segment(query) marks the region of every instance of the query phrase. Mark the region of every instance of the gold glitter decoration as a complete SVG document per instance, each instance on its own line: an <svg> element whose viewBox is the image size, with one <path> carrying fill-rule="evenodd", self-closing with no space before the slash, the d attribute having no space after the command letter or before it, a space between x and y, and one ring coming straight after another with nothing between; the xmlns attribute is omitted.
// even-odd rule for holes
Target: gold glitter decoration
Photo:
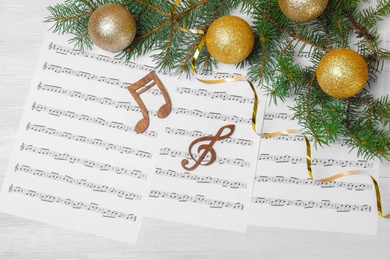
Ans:
<svg viewBox="0 0 390 260"><path fill-rule="evenodd" d="M329 0L278 0L279 5L283 13L289 18L297 22L305 22L316 18L321 15L326 8Z"/></svg>
<svg viewBox="0 0 390 260"><path fill-rule="evenodd" d="M254 35L252 29L248 23L240 17L234 16L223 16L212 23L209 28L206 35L206 45L209 52L212 57L221 63L232 64L243 61L252 51L254 44Z"/></svg>
<svg viewBox="0 0 390 260"><path fill-rule="evenodd" d="M353 96L362 90L368 79L368 68L364 59L355 51L348 49L341 48L328 52L319 62L316 72L317 79L320 86L328 95L337 98L347 98Z"/></svg>
<svg viewBox="0 0 390 260"><path fill-rule="evenodd" d="M124 7L118 4L106 4L97 8L92 14L88 23L88 32L93 43L102 49L111 52L117 52L122 50L129 46L135 37L136 31L136 23L131 13Z"/></svg>

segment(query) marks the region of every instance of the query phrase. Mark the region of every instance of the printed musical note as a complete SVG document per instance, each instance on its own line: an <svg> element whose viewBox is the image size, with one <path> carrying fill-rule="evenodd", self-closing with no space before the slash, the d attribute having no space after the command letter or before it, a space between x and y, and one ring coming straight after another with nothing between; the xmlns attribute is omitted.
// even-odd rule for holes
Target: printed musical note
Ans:
<svg viewBox="0 0 390 260"><path fill-rule="evenodd" d="M271 176L257 175L255 177L255 181L261 183L269 183L290 184L303 185L320 187L321 188L343 188L348 190L363 191L368 190L372 190L372 184L356 183L337 181L321 182L308 178L301 178L281 176Z"/></svg>
<svg viewBox="0 0 390 260"><path fill-rule="evenodd" d="M22 172L30 174L36 176L58 181L66 182L67 183L77 185L82 187L91 189L97 192L104 192L110 194L116 195L120 198L131 200L141 200L142 195L126 191L116 188L98 184L82 179L73 178L69 176L60 174L55 172L51 172L35 169L27 165L21 165L17 164L15 167L15 172Z"/></svg>
<svg viewBox="0 0 390 260"><path fill-rule="evenodd" d="M216 158L216 153L213 147L216 141L225 139L229 137L233 134L235 127L234 125L227 125L220 128L216 135L211 137L207 136L205 137L201 137L192 142L189 147L189 153L191 157L195 162L195 164L191 167L187 167L186 165L190 162L186 159L183 159L181 163L182 167L187 170L191 171L198 167L199 165L203 165L205 166L210 165L215 162ZM207 144L200 145L198 148L198 153L202 152L197 160L194 156L193 157L192 150L193 146L198 143L205 141L210 141L210 143L206 145ZM210 158L206 163L202 164L202 163L205 158L210 152L211 157ZM222 134L225 129L229 129L230 130L227 134L223 135Z"/></svg>
<svg viewBox="0 0 390 260"><path fill-rule="evenodd" d="M130 83L122 81L118 79L95 74L89 72L77 70L59 66L54 64L50 64L46 62L43 67L44 70L52 71L58 74L66 74L69 76L76 76L74 77L90 80L117 86L124 89L127 88Z"/></svg>
<svg viewBox="0 0 390 260"><path fill-rule="evenodd" d="M267 112L265 113L264 114L264 120L274 120L278 119L283 120L291 120L294 116L294 114L281 112L282 113Z"/></svg>
<svg viewBox="0 0 390 260"><path fill-rule="evenodd" d="M312 208L325 209L333 209L339 212L348 212L352 211L361 212L371 212L371 207L367 205L344 204L342 203L331 203L329 200L315 201L300 200L282 199L270 198L258 197L252 197L252 203L257 204L268 204L272 206L282 207L285 206L293 206L302 207L306 209Z"/></svg>
<svg viewBox="0 0 390 260"><path fill-rule="evenodd" d="M94 161L79 157L66 153L62 153L54 151L49 149L37 147L32 145L27 145L23 143L20 148L20 151L26 151L36 153L36 154L48 156L58 160L68 161L68 162L73 164L75 163L83 165L90 168L96 168L102 171L109 171L117 174L121 174L133 177L140 179L147 179L147 174L140 171L141 170L134 169L132 170L121 167L115 166L110 164Z"/></svg>
<svg viewBox="0 0 390 260"><path fill-rule="evenodd" d="M197 96L206 97L213 99L218 99L231 101L235 101L243 104L248 103L253 104L254 100L252 97L248 97L238 96L232 95L225 92L218 92L208 91L204 89L193 89L185 87L177 87L176 92L182 94L188 94Z"/></svg>
<svg viewBox="0 0 390 260"><path fill-rule="evenodd" d="M90 204L79 201L77 201L70 199L52 195L44 193L26 189L21 187L15 187L11 184L8 190L11 194L13 192L19 194L25 195L32 198L37 198L42 200L40 201L55 203L70 206L75 209L82 209L101 214L105 217L112 218L118 218L136 222L137 218L134 214L130 214L112 210L98 206L98 204L94 203L90 203Z"/></svg>
<svg viewBox="0 0 390 260"><path fill-rule="evenodd" d="M86 51L82 51L72 48L51 42L48 48L48 49L54 51L59 54L64 55L82 56L83 57L92 59L106 63L125 66L133 69L137 69L147 71L153 71L155 67L147 65L135 63L135 62L128 61L115 57L109 57L105 55L90 52Z"/></svg>
<svg viewBox="0 0 390 260"><path fill-rule="evenodd" d="M138 133L142 133L148 128L149 124L149 115L145 105L139 95L143 93L155 85L159 88L164 98L165 102L158 110L157 115L160 118L166 118L170 113L172 108L171 105L171 101L169 96L163 84L157 76L153 70L151 72L133 84L127 87L134 99L137 103L141 110L143 117L135 126L135 131ZM151 83L148 85L146 84ZM136 91L139 90L139 92Z"/></svg>
<svg viewBox="0 0 390 260"><path fill-rule="evenodd" d="M26 131L33 131L50 135L64 138L66 139L84 143L89 144L95 145L99 147L104 148L107 150L111 150L126 154L130 154L136 156L144 158L151 158L152 154L148 152L112 143L104 141L99 139L82 136L74 134L67 132L57 130L52 128L48 128L43 125L36 125L28 123L26 127Z"/></svg>
<svg viewBox="0 0 390 260"><path fill-rule="evenodd" d="M219 114L211 112L208 112L202 111L198 109L176 108L174 108L176 107L172 108L172 113L184 115L188 115L201 118L205 118L209 119L218 120L226 122L240 123L245 124L250 124L251 122L251 118L237 117L239 116L233 115L229 115Z"/></svg>
<svg viewBox="0 0 390 260"><path fill-rule="evenodd" d="M164 176L182 179L187 180L195 181L198 183L203 183L220 185L223 187L229 187L233 189L239 189L239 188L243 189L247 188L247 184L242 182L235 181L217 178L206 176L195 175L188 172L179 172L172 170L164 170L160 168L156 168L155 174L160 176Z"/></svg>
<svg viewBox="0 0 390 260"><path fill-rule="evenodd" d="M180 136L197 137L208 136L212 136L212 134L206 133L204 133L200 131L194 130L194 131L169 127L166 127L165 130L166 133ZM220 141L223 143L233 144L245 146L253 146L253 142L252 140L242 139L229 137Z"/></svg>
<svg viewBox="0 0 390 260"><path fill-rule="evenodd" d="M236 203L232 202L217 200L204 197L206 196L201 195L191 196L189 195L170 192L166 192L155 190L151 190L150 195L151 198L164 198L169 199L176 200L179 202L190 202L200 204L207 205L211 208L217 208L221 209L224 208L231 209L242 210L244 209L244 205L240 203Z"/></svg>
<svg viewBox="0 0 390 260"><path fill-rule="evenodd" d="M98 117L93 117L88 115L75 113L71 111L68 111L35 103L32 106L32 110L39 112L46 112L53 116L64 117L69 117L69 118L96 124L114 129L121 130L127 132L132 132L136 133L135 128L131 126L125 125L123 123L106 120ZM153 137L157 137L157 133L153 131L143 131L142 135Z"/></svg>
<svg viewBox="0 0 390 260"><path fill-rule="evenodd" d="M312 165L321 165L326 167L333 166L348 167L365 168L373 168L373 163L369 161L365 160L359 160L355 161L351 160L339 160L328 158L330 159L312 158ZM287 155L280 155L264 154L260 154L258 158L259 161L273 161L277 163L289 163L293 164L302 163L306 163L306 157L299 157Z"/></svg>

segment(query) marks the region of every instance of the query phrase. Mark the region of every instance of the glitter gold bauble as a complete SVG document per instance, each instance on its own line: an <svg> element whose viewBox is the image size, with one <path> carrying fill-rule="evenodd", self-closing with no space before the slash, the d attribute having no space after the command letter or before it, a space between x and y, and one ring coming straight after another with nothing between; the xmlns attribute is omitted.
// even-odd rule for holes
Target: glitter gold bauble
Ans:
<svg viewBox="0 0 390 260"><path fill-rule="evenodd" d="M347 98L353 96L362 90L368 79L368 67L363 57L353 50L341 48L328 52L320 61L317 68L316 74L318 82L321 88L329 95L336 98Z"/></svg>
<svg viewBox="0 0 390 260"><path fill-rule="evenodd" d="M253 30L247 22L241 18L236 16L223 16L212 23L209 28L206 35L206 45L209 52L212 57L221 63L232 64L243 61L251 52L254 45L254 37Z"/></svg>
<svg viewBox="0 0 390 260"><path fill-rule="evenodd" d="M88 23L88 32L93 43L102 49L111 52L115 52L123 50L130 45L134 38L136 33L136 23L131 13L124 7L118 4L106 4L97 8L92 14Z"/></svg>
<svg viewBox="0 0 390 260"><path fill-rule="evenodd" d="M289 18L297 22L305 22L316 18L321 15L326 8L329 0L278 0L279 6L284 14Z"/></svg>

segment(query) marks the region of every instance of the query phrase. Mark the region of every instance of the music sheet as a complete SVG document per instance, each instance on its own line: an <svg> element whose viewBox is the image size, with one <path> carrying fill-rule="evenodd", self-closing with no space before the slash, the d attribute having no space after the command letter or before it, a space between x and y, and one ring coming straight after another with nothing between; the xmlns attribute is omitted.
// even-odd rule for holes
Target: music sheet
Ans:
<svg viewBox="0 0 390 260"><path fill-rule="evenodd" d="M127 86L139 78L139 74L145 71L150 71L150 67L132 63L120 63L109 54L100 51L83 53L73 50L66 38L47 33L28 97L0 196L0 210L3 212L134 244L137 240L142 222L155 168L153 163L159 152L156 142L158 135L152 126L140 135L135 132L134 127L140 118L140 111L131 99ZM149 93L151 101L160 102L160 97Z"/></svg>
<svg viewBox="0 0 390 260"><path fill-rule="evenodd" d="M172 78L162 77L163 82L167 82L174 109L167 119L159 121L164 131L159 134L160 153L147 211L148 217L241 232L246 232L257 160L259 136L252 130L251 121L254 98L250 85L246 81L218 84L204 84L195 80L189 81L185 80L179 81ZM202 145L208 145L215 137L220 128L228 125L235 125L234 133L228 138L220 140L215 139L214 145L210 147L216 154L215 162L207 166L200 165L192 171L185 169L181 166L182 159L188 159L187 169L196 163L190 156L189 146L194 140L193 156L197 159L204 151L197 152L198 147ZM212 78L217 79L233 77L233 73L219 72ZM194 141L203 136L208 136L210 140L198 143ZM211 159L209 152L203 164ZM221 135L226 135L229 131L225 129Z"/></svg>
<svg viewBox="0 0 390 260"><path fill-rule="evenodd" d="M374 187L366 174L350 176L330 183L320 184L308 179L305 161L305 144L302 135L287 135L260 140L251 127L253 93L246 81L210 85L187 79L158 74L172 100L172 112L166 119L157 118L157 111L165 102L158 88L152 88L139 95L149 110L150 126L144 133L137 134L134 129L142 114L127 87L155 69L149 61L125 62L97 49L83 53L72 48L65 37L47 33L34 77L0 195L0 211L35 220L134 244L137 240L144 216L178 222L241 232L245 232L248 224L260 225L372 234L376 232L376 211ZM347 152L342 139L330 148L313 151L313 172L317 179L352 169L359 169L378 178L378 163L363 160ZM266 96L260 95L257 126L262 133L294 128L299 128L295 121L290 121L291 113L287 108L289 102L262 108L269 103ZM204 151L208 151L204 165L215 151L215 162L208 166L200 165L192 171L182 168L182 161L187 158L189 166L193 166ZM236 75L223 69L212 78L228 78ZM220 129L234 124L232 135L225 139L219 138L229 133L227 128L218 134ZM195 149L188 151L192 141ZM372 82L380 87L383 82ZM197 142L202 136L207 141Z"/></svg>
<svg viewBox="0 0 390 260"><path fill-rule="evenodd" d="M199 84L195 79L189 80L158 74L171 97L172 113L164 119L157 118L157 111L165 102L158 88L151 88L139 95L150 113L150 127L142 134L135 133L135 126L143 117L139 107L126 88L155 69L149 61L125 62L104 51L97 50L82 52L73 49L67 42L67 37L47 33L23 115L0 196L0 208L2 212L134 244L137 240L148 199L149 201L148 216L174 221L242 232L246 230L256 166L259 138L252 130L251 123L253 95L247 82L212 85ZM182 168L181 161L187 157L191 166L194 162L188 150L190 143L201 136L210 136L211 140L199 144L208 145L213 137L217 140L207 148L216 152L216 162L209 166L201 166L190 172ZM234 124L235 128L230 138L220 140L215 136L221 127ZM217 78L229 76L225 73L218 73ZM152 180L155 175L156 181L151 189ZM191 151L197 159L197 151ZM226 135L228 131L222 131L221 135Z"/></svg>
<svg viewBox="0 0 390 260"><path fill-rule="evenodd" d="M365 160L356 156L356 150L351 151L346 146L346 139L341 139L336 142L324 147L314 145L314 141L310 137L313 175L315 179L321 179L351 170L360 170L359 174L347 176L330 182L320 183L309 178L306 161L306 143L303 135L298 133L261 139L257 170L255 180L249 225L266 226L352 233L376 235L377 229L377 211L375 189L369 174L378 180L380 164L378 160ZM264 122L262 126L262 133L266 133L290 129L302 130L296 120L292 120L293 114L289 107L294 106L294 98L287 98L286 102L278 102L276 106L272 101L268 100L264 113ZM384 75L380 73L378 79L370 82L371 86L370 90L376 96L382 95L384 83ZM299 62L306 63L309 57L306 51L296 57Z"/></svg>

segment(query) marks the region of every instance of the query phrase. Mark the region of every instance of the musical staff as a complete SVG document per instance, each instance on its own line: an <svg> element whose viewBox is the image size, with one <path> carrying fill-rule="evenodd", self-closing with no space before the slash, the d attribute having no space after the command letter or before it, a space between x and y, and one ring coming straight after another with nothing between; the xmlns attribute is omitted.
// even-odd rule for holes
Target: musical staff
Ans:
<svg viewBox="0 0 390 260"><path fill-rule="evenodd" d="M181 136L194 137L211 136L212 134L194 130L194 131L189 130L166 127L165 130L166 133ZM230 137L219 141L222 143L234 144L238 145L247 146L253 146L253 141L251 140L234 138Z"/></svg>
<svg viewBox="0 0 390 260"><path fill-rule="evenodd" d="M109 98L97 96L77 91L70 90L59 86L44 84L40 82L37 88L39 90L62 94L67 96L101 104L129 111L141 112L141 109L137 106L131 104L131 102L116 101ZM224 115L217 113L210 112L210 113L197 110L189 110L181 108L173 107L172 111L177 114L185 114L205 118L215 119L219 119L223 121L229 121L237 123L242 123L249 124L251 121L251 119L240 118L235 116ZM240 139L230 139L223 140L222 142L238 144L244 145L252 145L252 141ZM149 116L157 117L157 111L148 109ZM146 130L143 134L149 133ZM133 130L135 133L135 128Z"/></svg>
<svg viewBox="0 0 390 260"><path fill-rule="evenodd" d="M131 104L131 102L117 101L111 99L106 97L101 97L77 91L70 90L59 86L51 85L40 82L37 88L39 90L61 94L69 97L81 99L81 100L93 102L114 107L119 109L123 109L128 111L141 112L139 107ZM150 111L149 109L149 114L157 116L157 111Z"/></svg>
<svg viewBox="0 0 390 260"><path fill-rule="evenodd" d="M116 144L106 142L100 139L92 138L74 134L67 132L65 132L51 128L47 128L46 126L42 125L36 125L28 123L26 127L26 131L32 131L47 134L53 136L60 137L78 142L83 143L94 145L103 148L107 150L111 150L126 154L137 156L144 158L148 158L148 159L152 158L152 154L148 152L128 147L123 146Z"/></svg>
<svg viewBox="0 0 390 260"><path fill-rule="evenodd" d="M272 198L256 197L252 197L252 204L266 204L277 207L292 206L301 207L307 209L311 209L315 208L322 209L333 209L339 212L348 212L352 211L361 212L371 212L371 206L367 205L344 204L342 203L332 203L328 200L316 201L300 200L280 199Z"/></svg>
<svg viewBox="0 0 390 260"><path fill-rule="evenodd" d="M264 115L264 120L275 120L279 119L280 120L291 120L294 116L294 114L281 112L282 113L270 112L265 112Z"/></svg>
<svg viewBox="0 0 390 260"><path fill-rule="evenodd" d="M72 207L74 209L81 209L101 214L105 217L114 219L117 218L131 221L136 222L137 216L133 214L130 214L117 211L101 207L96 203L86 203L79 201L73 200L69 198L65 198L44 193L19 187L19 186L15 187L11 184L8 190L10 193L13 192L17 194L21 194L33 198L41 199L41 201L60 204Z"/></svg>
<svg viewBox="0 0 390 260"><path fill-rule="evenodd" d="M63 55L69 55L80 56L93 59L99 61L101 61L107 63L125 66L130 68L137 69L145 71L153 71L155 68L151 66L142 64L138 64L130 61L126 61L122 59L113 57L109 57L105 55L98 54L86 51L82 51L64 46L51 42L47 49L51 50L56 51L56 53Z"/></svg>
<svg viewBox="0 0 390 260"><path fill-rule="evenodd" d="M334 166L345 167L368 168L373 168L373 162L370 162L365 160L351 161L347 160L325 159L312 158L312 165L321 165L327 167ZM257 158L261 161L273 161L277 163L289 163L293 164L302 163L306 163L306 157L296 157L288 155L279 155L263 154L259 154L261 155Z"/></svg>
<svg viewBox="0 0 390 260"><path fill-rule="evenodd" d="M266 137L260 137L263 139L277 140L284 141L303 142L305 142L305 140L304 135L296 134L298 135L292 134L280 134L282 135ZM330 144L337 144L343 146L345 146L349 140L350 139L344 138L340 138L340 139L332 141L329 141ZM315 138L308 136L307 138L311 141Z"/></svg>
<svg viewBox="0 0 390 260"><path fill-rule="evenodd" d="M27 173L32 175L49 179L63 182L91 189L96 192L102 192L118 196L119 198L123 198L129 200L141 200L142 195L107 186L94 183L88 181L84 179L77 179L67 175L62 175L58 173L45 171L33 168L27 165L21 165L17 164L15 167L15 172L22 172Z"/></svg>
<svg viewBox="0 0 390 260"><path fill-rule="evenodd" d="M133 105L129 102L116 101L105 97L101 97L67 89L57 86L40 83L37 88L38 90L42 90L65 95L70 97L77 98L87 101L95 102L101 104L108 105L117 108L124 109L128 111L141 112L141 109L137 106ZM182 114L211 119L218 119L224 121L239 123L250 124L252 120L249 118L245 118L229 115L223 115L219 113L208 112L204 112L199 110L193 110L181 108L173 107L171 111L177 114ZM149 116L157 117L157 111L153 110L148 110ZM224 140L224 142L229 142L229 140ZM145 130L144 134L148 132ZM152 90L150 89L145 92ZM160 95L162 93L159 91ZM245 140L242 141L245 142Z"/></svg>
<svg viewBox="0 0 390 260"><path fill-rule="evenodd" d="M243 182L240 182L229 180L211 177L209 176L203 176L192 174L188 172L179 172L172 170L164 170L160 168L156 168L155 174L161 176L171 177L181 179L195 181L198 183L207 184L211 184L220 185L224 187L229 187L233 189L245 189L247 188L247 184Z"/></svg>
<svg viewBox="0 0 390 260"><path fill-rule="evenodd" d="M363 191L368 190L372 190L372 184L356 183L345 182L337 181L321 182L308 178L304 179L304 178L289 177L281 176L266 176L262 175L262 176L257 175L255 178L255 182L265 183L269 183L292 184L301 185L314 186L324 188L343 188L348 190Z"/></svg>
<svg viewBox="0 0 390 260"><path fill-rule="evenodd" d="M224 115L220 113L210 112L206 112L196 109L176 108L172 108L172 113L178 114L187 115L204 118L229 122L247 124L251 124L251 118L246 118L240 117L233 115Z"/></svg>
<svg viewBox="0 0 390 260"><path fill-rule="evenodd" d="M58 74L64 74L74 76L85 79L99 82L117 86L121 88L126 89L131 83L120 81L121 80L115 78L111 78L94 74L86 71L80 71L70 68L66 67L62 67L54 64L50 64L46 62L43 67L44 70L52 71Z"/></svg>
<svg viewBox="0 0 390 260"><path fill-rule="evenodd" d="M222 72L217 72L214 77L214 78L219 79L224 79L238 77L242 77L242 74L238 73L234 73Z"/></svg>
<svg viewBox="0 0 390 260"><path fill-rule="evenodd" d="M180 202L190 202L198 204L208 205L211 208L216 208L220 209L224 208L231 209L242 210L244 209L244 205L240 203L236 203L232 202L217 200L206 198L202 195L190 196L190 195L174 193L172 192L166 192L154 190L151 190L149 197L154 198L164 198L169 199L176 200Z"/></svg>
<svg viewBox="0 0 390 260"><path fill-rule="evenodd" d="M43 67L44 70L52 71L58 74L64 74L88 80L96 81L101 83L105 83L111 85L113 85L119 87L123 89L127 89L128 86L132 84L133 83L125 82L115 78L111 78L99 75L84 71L81 71L66 67L62 67L54 64L50 64L46 62ZM162 95L160 91L157 89L150 89L145 92L147 93L155 95Z"/></svg>
<svg viewBox="0 0 390 260"><path fill-rule="evenodd" d="M225 164L234 166L245 167L250 167L250 162L246 161L243 159L235 158L237 159L232 159L220 157L217 157L216 161L220 164ZM167 147L160 149L160 155L168 155L172 157L184 157L188 159L192 158L188 152L173 150ZM209 154L205 156L204 161L206 161L210 160L211 156ZM199 154L193 154L194 159L195 158L199 158Z"/></svg>
<svg viewBox="0 0 390 260"><path fill-rule="evenodd" d="M213 99L218 99L232 101L238 102L243 104L248 103L253 104L254 100L253 98L246 97L234 95L227 94L226 92L220 92L208 91L204 89L193 89L185 87L177 87L176 92L180 93L181 94L188 94L198 96L207 97Z"/></svg>
<svg viewBox="0 0 390 260"><path fill-rule="evenodd" d="M58 160L66 161L70 163L75 163L83 165L86 167L99 169L101 171L114 172L112 173L121 174L140 179L146 179L148 175L138 170L131 170L120 167L114 166L110 164L98 162L78 157L65 153L56 152L46 148L41 148L31 145L27 145L23 143L20 148L20 151L26 151L35 153L40 155L44 155L52 158Z"/></svg>
<svg viewBox="0 0 390 260"><path fill-rule="evenodd" d="M135 133L135 128L131 126L125 125L122 123L106 120L98 117L94 117L86 115L60 109L38 104L34 102L33 107L32 105L32 110L36 110L38 112L46 112L50 115L59 117L61 116L76 120L78 120L86 122L93 123L111 128L121 130L126 132L130 132ZM153 131L146 131L139 134L157 138L157 133Z"/></svg>

